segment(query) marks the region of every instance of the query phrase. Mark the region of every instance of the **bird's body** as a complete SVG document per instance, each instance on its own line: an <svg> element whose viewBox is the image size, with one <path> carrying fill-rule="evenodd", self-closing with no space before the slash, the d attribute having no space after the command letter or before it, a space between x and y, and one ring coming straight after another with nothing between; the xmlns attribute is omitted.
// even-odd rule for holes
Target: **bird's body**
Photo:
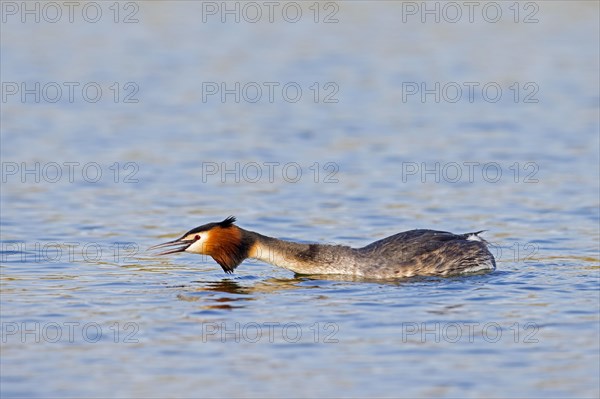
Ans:
<svg viewBox="0 0 600 399"><path fill-rule="evenodd" d="M224 271L230 273L246 258L254 258L292 271L299 274L330 275L348 275L359 277L381 279L417 276L443 276L495 270L495 259L487 248L486 242L478 236L479 232L458 235L446 232L430 230L411 230L393 235L360 248L337 245L311 244L292 242L274 238L240 228L234 224L235 218L231 217L219 223L210 223L191 230L179 239L153 247L179 246L177 249L166 251L160 254L187 252L209 255L220 264Z"/></svg>

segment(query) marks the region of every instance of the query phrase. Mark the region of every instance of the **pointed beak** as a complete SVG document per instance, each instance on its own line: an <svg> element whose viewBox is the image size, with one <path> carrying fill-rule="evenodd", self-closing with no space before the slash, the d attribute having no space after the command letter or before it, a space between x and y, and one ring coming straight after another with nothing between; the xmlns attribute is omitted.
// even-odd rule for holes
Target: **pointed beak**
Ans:
<svg viewBox="0 0 600 399"><path fill-rule="evenodd" d="M146 250L152 250L162 248L173 247L177 246L177 248L171 249L161 252L160 252L155 255L164 255L176 253L185 251L193 242L192 240L177 239L172 241L156 245L149 248Z"/></svg>

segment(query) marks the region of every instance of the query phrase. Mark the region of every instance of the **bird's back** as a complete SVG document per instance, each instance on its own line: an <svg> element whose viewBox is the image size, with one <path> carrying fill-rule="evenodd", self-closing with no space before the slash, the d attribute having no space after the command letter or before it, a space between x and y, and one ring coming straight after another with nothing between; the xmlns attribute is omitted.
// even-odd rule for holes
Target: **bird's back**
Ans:
<svg viewBox="0 0 600 399"><path fill-rule="evenodd" d="M495 270L495 261L493 256L487 248L486 242L477 235L481 232L456 235L448 232L429 230L411 230L396 234L368 245L357 250L362 255L372 261L368 272L383 277L407 277L417 275L445 275Z"/></svg>

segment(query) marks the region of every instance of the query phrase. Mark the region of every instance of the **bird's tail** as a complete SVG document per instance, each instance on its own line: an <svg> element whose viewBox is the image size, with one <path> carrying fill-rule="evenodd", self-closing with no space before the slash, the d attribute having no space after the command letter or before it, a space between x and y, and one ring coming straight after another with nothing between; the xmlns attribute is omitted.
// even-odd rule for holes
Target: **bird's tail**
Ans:
<svg viewBox="0 0 600 399"><path fill-rule="evenodd" d="M483 230L479 231L470 233L463 234L463 236L466 240L484 242L482 243L489 244L488 241L479 236L479 234L486 232L488 230Z"/></svg>

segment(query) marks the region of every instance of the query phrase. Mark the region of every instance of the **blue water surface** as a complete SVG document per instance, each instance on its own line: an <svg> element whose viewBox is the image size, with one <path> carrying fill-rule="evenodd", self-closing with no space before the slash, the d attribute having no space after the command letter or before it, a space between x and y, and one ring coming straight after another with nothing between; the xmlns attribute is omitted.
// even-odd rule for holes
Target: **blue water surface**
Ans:
<svg viewBox="0 0 600 399"><path fill-rule="evenodd" d="M481 5L472 12L459 2L460 17L442 2L357 1L277 3L271 16L264 3L168 1L138 1L76 6L71 17L66 5L28 2L29 15L21 2L3 2L1 34L2 79L1 128L1 396L11 397L596 397L600 394L599 139L599 11L597 1L497 2L501 15ZM236 215L242 227L280 238L361 246L405 229L428 228L458 232L484 230L497 261L497 271L486 275L382 281L304 276L248 259L230 276L210 258L186 254L158 258L145 249L205 223Z"/></svg>

